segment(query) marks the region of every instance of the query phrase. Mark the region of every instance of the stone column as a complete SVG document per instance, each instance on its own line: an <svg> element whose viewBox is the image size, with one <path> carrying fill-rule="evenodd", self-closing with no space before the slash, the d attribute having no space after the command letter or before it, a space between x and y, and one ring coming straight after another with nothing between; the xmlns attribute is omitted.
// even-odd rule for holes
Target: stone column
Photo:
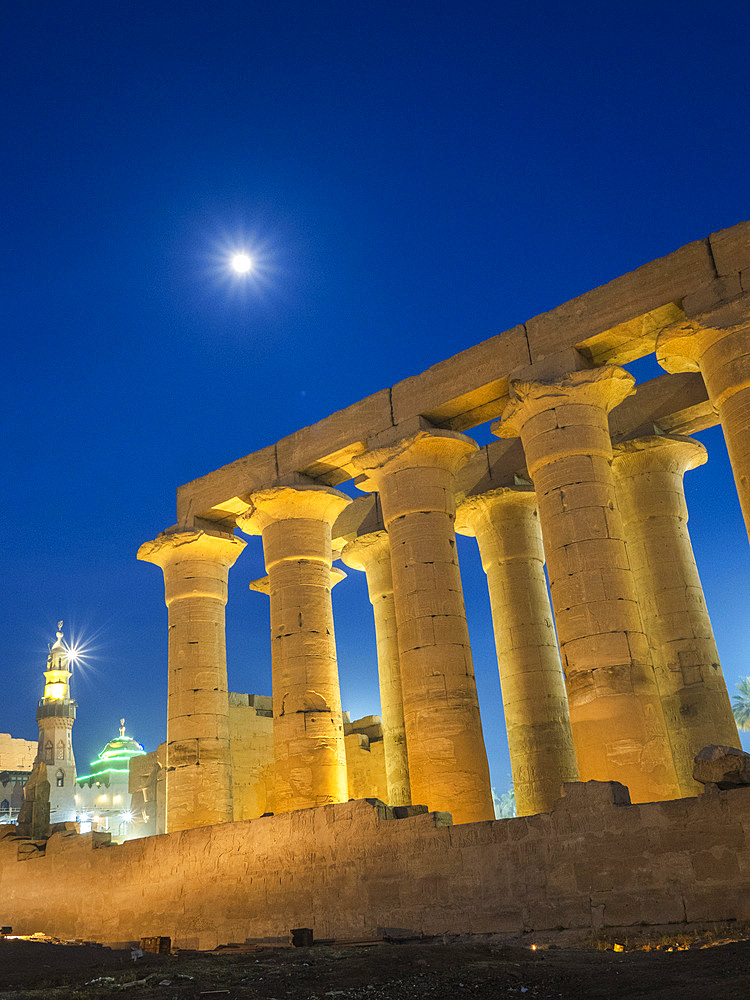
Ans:
<svg viewBox="0 0 750 1000"><path fill-rule="evenodd" d="M502 488L467 498L457 509L456 531L476 538L488 583L517 810L519 816L549 811L561 794L562 782L579 780L563 675L544 572L544 555L535 494L530 488Z"/></svg>
<svg viewBox="0 0 750 1000"><path fill-rule="evenodd" d="M331 527L350 499L336 490L321 486L299 487L279 486L251 494L249 511L238 519L238 526L248 534L261 534L270 593L274 726L275 807L279 813L348 800L345 748L331 598Z"/></svg>
<svg viewBox="0 0 750 1000"><path fill-rule="evenodd" d="M714 310L699 321L689 321L663 331L657 340L656 351L657 360L667 372L701 371L709 397L716 409L722 426L746 527L750 534L750 306L747 299L741 299Z"/></svg>
<svg viewBox="0 0 750 1000"><path fill-rule="evenodd" d="M389 538L386 531L377 531L360 536L344 547L340 558L347 566L365 572L370 600L373 607L375 626L386 776L389 806L411 805L411 799L400 665Z"/></svg>
<svg viewBox="0 0 750 1000"><path fill-rule="evenodd" d="M628 786L634 802L678 798L679 790L649 649L643 629L633 577L626 551L622 519L617 505L611 468L612 453L607 413L633 391L634 378L622 369L607 366L568 374L555 381L511 381L511 401L501 421L492 427L501 437L522 436L530 476L535 484L552 598L567 689L572 728L580 779L617 780Z"/></svg>
<svg viewBox="0 0 750 1000"><path fill-rule="evenodd" d="M494 818L487 760L482 731L454 534L456 471L477 447L468 437L451 431L423 431L410 438L355 458L353 464L367 473L358 486L379 491L385 525L389 533L412 800L435 810L450 811L456 824Z"/></svg>
<svg viewBox="0 0 750 1000"><path fill-rule="evenodd" d="M225 533L196 530L179 530L162 533L139 549L137 558L161 566L164 574L169 629L168 670L166 813L167 832L233 821L225 628L225 610L229 570L245 547L245 542Z"/></svg>
<svg viewBox="0 0 750 1000"><path fill-rule="evenodd" d="M741 748L687 527L688 513L683 490L683 474L707 461L706 449L699 441L686 437L649 436L620 444L614 448L613 469L630 562L635 579L645 630L650 643L659 691L681 791L686 796L698 794L703 787L692 779L695 755L704 747L713 743Z"/></svg>

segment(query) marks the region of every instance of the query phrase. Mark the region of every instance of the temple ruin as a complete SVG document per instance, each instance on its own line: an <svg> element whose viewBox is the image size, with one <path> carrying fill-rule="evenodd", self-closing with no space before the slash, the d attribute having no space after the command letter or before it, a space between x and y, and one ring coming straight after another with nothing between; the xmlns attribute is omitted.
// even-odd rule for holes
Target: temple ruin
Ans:
<svg viewBox="0 0 750 1000"><path fill-rule="evenodd" d="M246 545L234 531L261 536L268 578L273 681L274 813L347 801L347 776L331 595L332 560L366 573L375 615L389 806L416 802L452 815L454 824L492 819L493 810L454 533L476 536L489 587L514 783L521 815L550 810L566 780L616 780L627 786L635 802L694 796L693 758L708 743L740 747L687 530L682 475L707 459L704 446L687 435L722 422L745 515L750 518L750 427L743 405L750 405L750 315L747 223L693 244L493 338L177 490L178 523L141 548L138 557L162 566L169 610L169 686L167 756L167 830L233 820L224 621L228 573ZM654 352L666 374L641 385L621 366ZM480 449L467 432L490 420L497 442ZM335 488L349 479L364 493L354 500Z"/></svg>
<svg viewBox="0 0 750 1000"><path fill-rule="evenodd" d="M708 457L692 433L722 425L745 520L750 527L750 222L708 236L494 337L177 490L177 523L140 547L137 557L163 570L169 633L165 835L100 852L107 882L138 889L143 908L98 935L107 941L164 932L200 945L284 935L295 924L332 937L392 926L433 933L750 918L750 789L706 791L693 777L695 756L709 744L741 749L688 533L683 476ZM270 602L273 764L265 818L235 823L225 633L228 573L241 571L243 549L253 535L262 540ZM350 802L331 592L338 560L365 575L375 618L387 802ZM488 584L519 819L495 821L456 547L455 531L476 537ZM13 920L42 919L4 840L3 876L23 899ZM622 366L654 353L665 374L640 384ZM98 937L81 913L60 923L59 912L51 924ZM67 842L52 839L38 865L55 865ZM471 429L491 421L495 441L480 448ZM337 488L350 480L362 493L354 500ZM398 884L389 906L382 893Z"/></svg>

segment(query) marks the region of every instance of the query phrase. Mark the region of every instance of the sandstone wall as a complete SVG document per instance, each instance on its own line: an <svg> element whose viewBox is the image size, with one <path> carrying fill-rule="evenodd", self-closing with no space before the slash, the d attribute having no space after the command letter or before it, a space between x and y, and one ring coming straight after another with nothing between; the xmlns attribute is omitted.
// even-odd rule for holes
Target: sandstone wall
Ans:
<svg viewBox="0 0 750 1000"><path fill-rule="evenodd" d="M31 771L37 752L37 740L31 741L20 738L14 738L10 734L0 733L0 771Z"/></svg>
<svg viewBox="0 0 750 1000"><path fill-rule="evenodd" d="M383 740L371 741L367 735L353 731L345 736L345 743L348 783L348 794L351 799L376 798L386 803L388 799Z"/></svg>
<svg viewBox="0 0 750 1000"><path fill-rule="evenodd" d="M248 939L287 939L290 927L311 926L316 938L359 939L379 935L387 928L426 934L542 931L547 929L687 923L750 918L750 788L705 793L697 798L637 805L617 805L628 797L620 784L591 782L566 786L567 794L551 813L453 827L448 814L428 813L397 819L382 805L358 801L105 846L106 835L54 834L44 848L6 835L0 842L0 922L20 933L43 931L63 937L122 943L149 935L170 935L177 946L207 948Z"/></svg>
<svg viewBox="0 0 750 1000"><path fill-rule="evenodd" d="M265 812L274 811L273 798L273 721L270 697L235 693L229 692L229 705L230 750L232 769L233 813L236 821L259 817Z"/></svg>

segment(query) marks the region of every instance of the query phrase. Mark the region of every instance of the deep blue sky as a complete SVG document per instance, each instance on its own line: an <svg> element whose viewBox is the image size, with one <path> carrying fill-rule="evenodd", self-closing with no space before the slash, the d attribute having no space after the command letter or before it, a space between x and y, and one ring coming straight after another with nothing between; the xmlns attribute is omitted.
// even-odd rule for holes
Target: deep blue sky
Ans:
<svg viewBox="0 0 750 1000"><path fill-rule="evenodd" d="M165 736L166 615L160 571L134 559L139 545L175 521L175 487L696 238L750 217L747 44L750 10L744 3L522 3L325 0L57 4L31 0L3 6L0 51L4 138L0 147L3 344L2 523L3 692L0 730L33 739L46 650L58 620L96 646L89 668L74 678L80 710L73 740L81 768L114 732L120 715L149 750ZM687 475L692 534L730 690L748 668L748 548L719 430L705 434L710 464ZM228 626L230 688L270 694L268 604L246 584L264 573L259 539L252 539L232 574ZM461 540L460 551L493 783L502 791L510 782L487 595L473 540ZM378 712L374 641L363 576L354 573L334 593L343 700L354 716ZM243 287L227 277L225 254L243 243L262 255L263 275Z"/></svg>

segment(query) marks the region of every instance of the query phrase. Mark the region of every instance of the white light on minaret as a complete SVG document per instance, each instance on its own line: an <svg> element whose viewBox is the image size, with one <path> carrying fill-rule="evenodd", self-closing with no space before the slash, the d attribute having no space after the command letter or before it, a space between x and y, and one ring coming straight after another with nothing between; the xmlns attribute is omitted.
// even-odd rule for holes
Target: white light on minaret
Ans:
<svg viewBox="0 0 750 1000"><path fill-rule="evenodd" d="M76 770L72 744L72 727L76 717L77 704L70 696L71 667L68 652L63 641L62 621L59 621L56 636L56 642L50 647L45 672L45 684L43 696L38 705L36 716L39 727L39 741L36 760L46 765L50 791L50 823L71 822L76 820L75 789Z"/></svg>

